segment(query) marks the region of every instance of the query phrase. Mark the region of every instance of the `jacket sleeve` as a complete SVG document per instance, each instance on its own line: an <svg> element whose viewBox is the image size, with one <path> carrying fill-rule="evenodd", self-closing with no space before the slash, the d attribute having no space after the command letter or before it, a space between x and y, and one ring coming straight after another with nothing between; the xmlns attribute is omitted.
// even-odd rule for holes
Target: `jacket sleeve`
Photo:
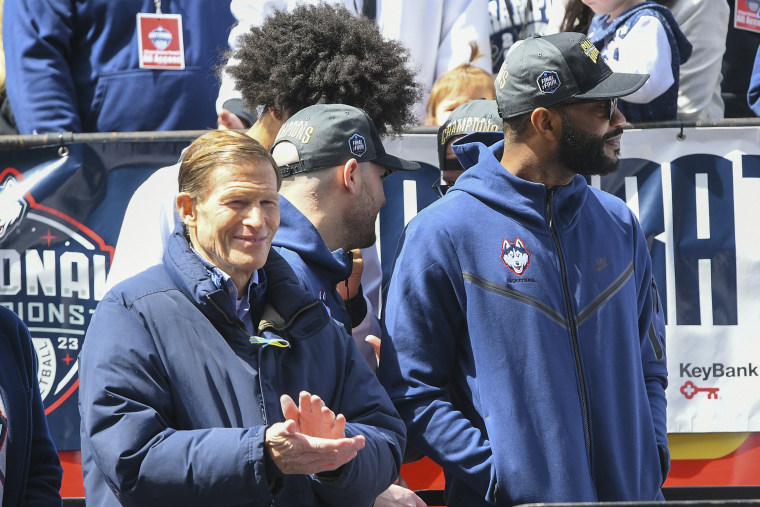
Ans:
<svg viewBox="0 0 760 507"><path fill-rule="evenodd" d="M123 505L165 504L170 505L227 505L253 502L257 505L268 505L272 500L264 463L264 427L240 428L179 429L172 426L172 382L181 380L169 378L159 356L149 322L133 308L125 305L112 292L100 303L88 329L80 360L80 407L82 430L82 446L88 448L95 466Z"/></svg>
<svg viewBox="0 0 760 507"><path fill-rule="evenodd" d="M314 486L315 493L329 505L371 506L379 494L390 486L399 474L406 438L406 429L387 394L348 335L340 329L347 353L345 364L341 401L335 410L345 415L347 421L346 436L364 435L365 447L346 466L336 481L317 481Z"/></svg>
<svg viewBox="0 0 760 507"><path fill-rule="evenodd" d="M16 118L20 134L68 131L78 132L82 129L78 110L74 84L68 60L72 50L71 42L75 28L72 8L73 2L57 0L13 0L5 3L3 18L3 40L5 47L8 97Z"/></svg>
<svg viewBox="0 0 760 507"><path fill-rule="evenodd" d="M495 502L494 494L496 479L491 450L487 436L465 414L454 400L451 388L456 385L459 353L457 344L468 339L465 317L465 298L461 269L451 253L454 248L449 238L430 235L436 229L419 225L419 217L410 223L408 230L402 235L388 291L384 315L385 333L381 350L379 377L407 426L409 446L428 456L488 501Z"/></svg>
<svg viewBox="0 0 760 507"><path fill-rule="evenodd" d="M29 469L23 505L33 507L37 506L42 507L62 505L62 501L59 491L62 479L62 470L57 452L49 432L47 421L37 379L37 360L29 333L25 326L19 321L18 331L24 350L28 352L26 370L28 384L32 385L31 412L31 454L29 460Z"/></svg>
<svg viewBox="0 0 760 507"><path fill-rule="evenodd" d="M636 221L635 225L637 229L636 264L640 278L636 280L639 284L638 308L642 366L654 429L660 454L660 465L663 483L667 476L670 465L670 457L667 444L666 389L668 384L667 361L665 349L665 327L664 312L652 271L652 263L643 232Z"/></svg>

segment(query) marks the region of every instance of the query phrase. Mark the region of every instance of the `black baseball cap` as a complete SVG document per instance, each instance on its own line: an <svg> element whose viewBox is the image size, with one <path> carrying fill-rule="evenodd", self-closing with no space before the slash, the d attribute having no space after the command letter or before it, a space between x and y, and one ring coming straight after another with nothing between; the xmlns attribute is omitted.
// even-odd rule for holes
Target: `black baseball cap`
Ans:
<svg viewBox="0 0 760 507"><path fill-rule="evenodd" d="M477 99L463 104L454 109L448 118L438 129L437 140L439 167L443 169L446 152L446 146L452 137L478 132L503 131L503 121L499 116L496 100Z"/></svg>
<svg viewBox="0 0 760 507"><path fill-rule="evenodd" d="M531 112L538 107L548 107L562 102L570 98L599 99L622 97L637 91L649 78L648 74L617 73L611 70L594 44L583 33L565 32L544 36L535 36L525 39L509 52L495 80L497 103L501 117L506 119Z"/></svg>
<svg viewBox="0 0 760 507"><path fill-rule="evenodd" d="M419 164L386 153L376 128L370 117L361 109L341 104L317 104L302 109L289 118L281 127L276 137L272 150L281 142L291 142L298 152L298 161L290 163L282 163L275 158L284 177L344 164L353 157L359 162L371 162L395 170L413 171L420 168Z"/></svg>

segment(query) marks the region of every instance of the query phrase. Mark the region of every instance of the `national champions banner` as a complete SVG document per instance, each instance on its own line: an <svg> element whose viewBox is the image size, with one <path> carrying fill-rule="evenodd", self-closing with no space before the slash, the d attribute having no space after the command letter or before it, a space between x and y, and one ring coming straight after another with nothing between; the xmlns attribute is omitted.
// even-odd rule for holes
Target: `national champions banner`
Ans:
<svg viewBox="0 0 760 507"><path fill-rule="evenodd" d="M668 431L672 433L760 431L760 227L755 223L760 212L760 127L627 130L624 136L621 168L615 175L592 178L590 183L625 200L639 218L652 254L655 277L667 315L668 391ZM38 377L51 432L59 450L79 449L79 419L77 405L78 371L77 359L92 313L101 298L124 212L134 190L157 168L175 163L181 151L192 138L167 141L121 140L118 134L112 140L0 151L0 303L17 313L29 327L38 357ZM397 172L384 180L387 202L378 219L378 244L385 280L389 275L398 237L412 216L437 198L431 186L439 176L434 133L411 133L385 142L388 152L423 163L417 173Z"/></svg>

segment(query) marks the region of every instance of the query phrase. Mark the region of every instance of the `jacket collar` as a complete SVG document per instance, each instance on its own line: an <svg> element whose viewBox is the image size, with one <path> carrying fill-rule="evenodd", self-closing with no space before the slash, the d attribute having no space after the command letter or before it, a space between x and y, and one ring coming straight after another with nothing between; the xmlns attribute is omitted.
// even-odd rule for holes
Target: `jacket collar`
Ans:
<svg viewBox="0 0 760 507"><path fill-rule="evenodd" d="M259 274L259 285L265 291L254 291L250 294L257 299L250 304L270 307L268 315L278 315L272 321L281 323L275 330L288 330L293 338L304 339L326 325L330 319L323 305L301 285L289 264L271 248L266 262ZM237 318L231 299L225 292L217 287L208 271L195 253L184 235L183 225L180 221L169 240L163 258L164 267L176 285L199 309L216 326L221 329L232 325Z"/></svg>
<svg viewBox="0 0 760 507"><path fill-rule="evenodd" d="M305 215L284 197L280 195L280 211L281 217L280 226L273 240L273 247L283 248L295 252L313 270L320 272L320 278L331 281L336 285L350 276L352 268L352 257L342 249L330 251L316 228Z"/></svg>
<svg viewBox="0 0 760 507"><path fill-rule="evenodd" d="M504 147L503 134L499 132L472 134L453 143L453 150L466 170L446 195L445 199L451 194L451 200L461 192L469 194L493 208L515 217L529 227L540 229L547 227L549 223L548 211L551 203L552 218L554 226L561 230L571 227L575 224L586 199L588 188L585 178L581 176L575 176L568 184L550 189L542 184L524 180L507 171L500 163Z"/></svg>

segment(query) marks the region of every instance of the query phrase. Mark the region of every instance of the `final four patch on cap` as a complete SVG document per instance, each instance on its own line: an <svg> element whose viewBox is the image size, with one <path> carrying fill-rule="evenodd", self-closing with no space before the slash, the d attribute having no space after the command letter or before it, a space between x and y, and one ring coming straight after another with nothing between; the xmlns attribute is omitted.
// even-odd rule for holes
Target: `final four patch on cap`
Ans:
<svg viewBox="0 0 760 507"><path fill-rule="evenodd" d="M354 134L349 140L349 149L352 154L358 157L360 157L365 153L367 148L365 138L358 134Z"/></svg>
<svg viewBox="0 0 760 507"><path fill-rule="evenodd" d="M560 88L561 82L557 73L553 71L543 71L539 76L537 80L538 87L543 93L548 94L552 94Z"/></svg>

